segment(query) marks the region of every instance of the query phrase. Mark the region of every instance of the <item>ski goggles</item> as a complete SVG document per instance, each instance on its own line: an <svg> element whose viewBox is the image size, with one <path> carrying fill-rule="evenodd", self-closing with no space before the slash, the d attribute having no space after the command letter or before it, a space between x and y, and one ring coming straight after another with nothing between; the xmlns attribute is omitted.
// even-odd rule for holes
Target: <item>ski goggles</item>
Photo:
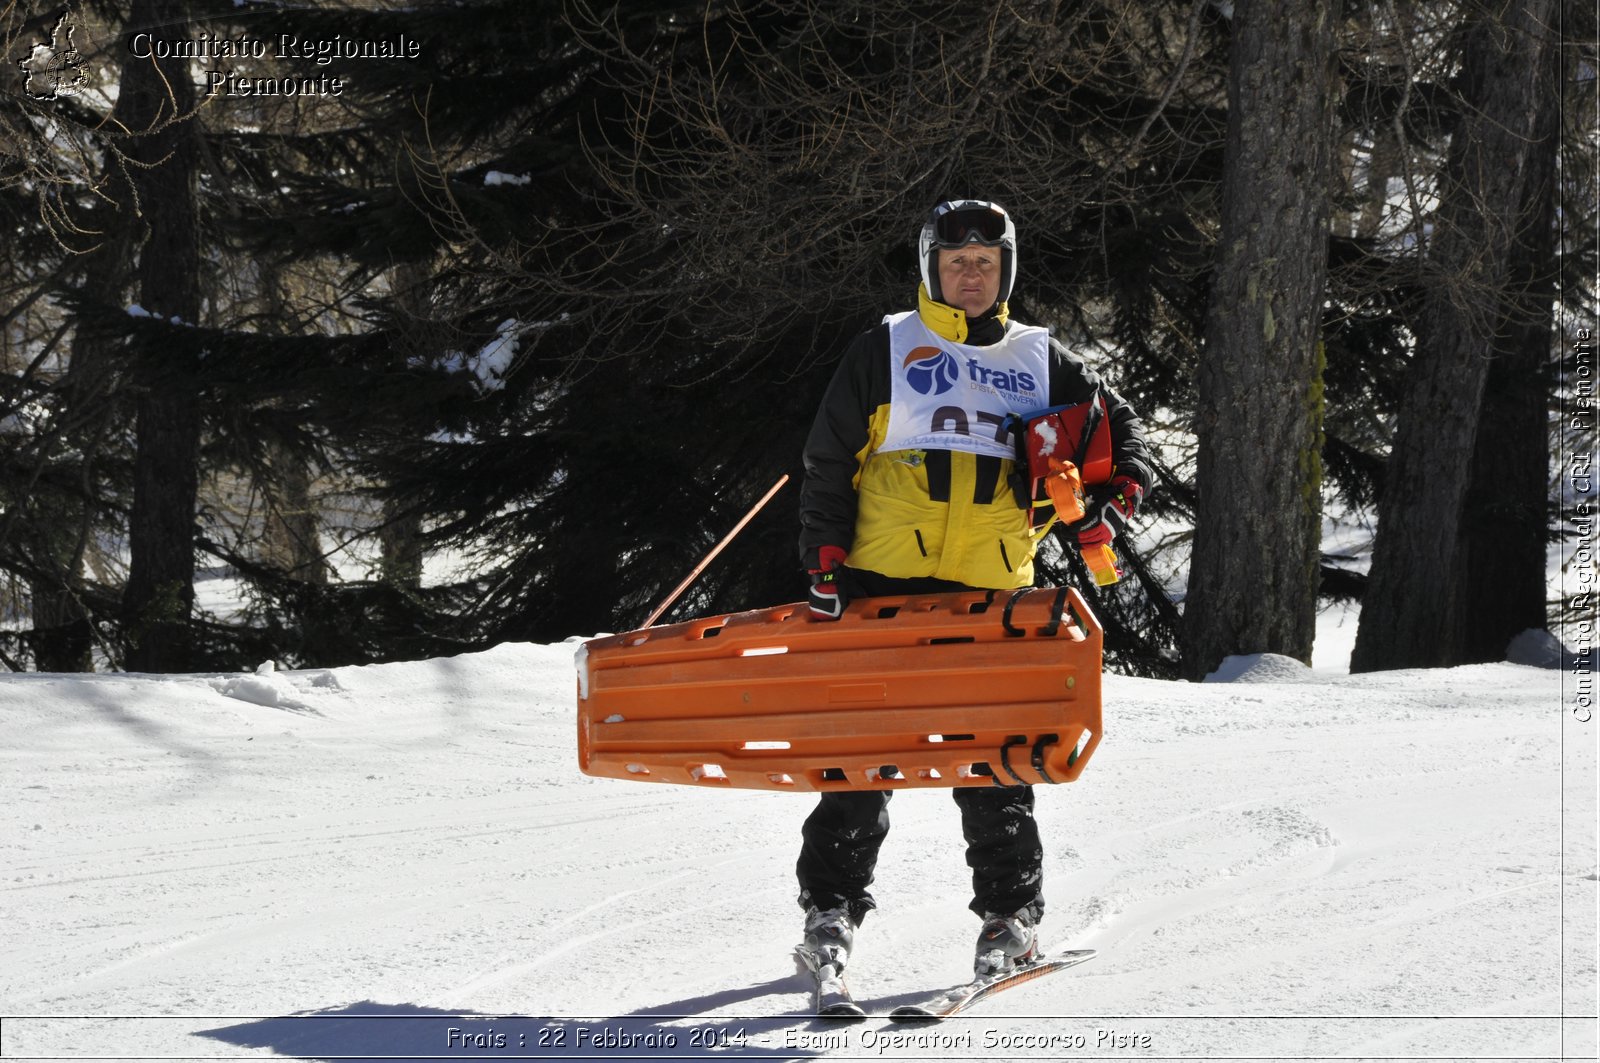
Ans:
<svg viewBox="0 0 1600 1063"><path fill-rule="evenodd" d="M1003 213L992 207L963 207L938 215L933 222L933 242L937 247L953 250L974 242L990 247L1001 246L1006 233L1007 219Z"/></svg>

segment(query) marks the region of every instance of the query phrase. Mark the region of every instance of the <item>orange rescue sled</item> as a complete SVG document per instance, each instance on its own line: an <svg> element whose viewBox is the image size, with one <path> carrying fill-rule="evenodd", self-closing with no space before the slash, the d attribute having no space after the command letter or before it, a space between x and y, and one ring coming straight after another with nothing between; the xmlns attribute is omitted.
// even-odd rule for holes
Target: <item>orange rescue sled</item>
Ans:
<svg viewBox="0 0 1600 1063"><path fill-rule="evenodd" d="M814 622L803 603L706 618L589 640L577 652L579 767L589 775L692 785L812 791L1057 783L1075 781L1098 743L1101 731L1102 628L1077 592L1069 587L885 597L853 601L838 622Z"/></svg>

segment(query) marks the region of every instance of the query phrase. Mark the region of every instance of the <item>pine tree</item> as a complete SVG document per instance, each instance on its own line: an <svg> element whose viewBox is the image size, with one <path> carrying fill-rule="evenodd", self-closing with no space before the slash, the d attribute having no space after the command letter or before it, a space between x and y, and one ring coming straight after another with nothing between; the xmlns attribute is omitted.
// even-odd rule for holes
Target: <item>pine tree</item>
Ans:
<svg viewBox="0 0 1600 1063"><path fill-rule="evenodd" d="M1541 141L1536 123L1550 56L1554 8L1548 0L1515 0L1476 11L1466 26L1458 121L1441 174L1440 205L1426 260L1425 293L1418 338L1379 504L1379 528L1351 667L1357 671L1459 664L1471 614L1462 579L1466 508L1483 397L1508 304L1518 225L1526 223L1529 175L1539 169L1528 157Z"/></svg>
<svg viewBox="0 0 1600 1063"><path fill-rule="evenodd" d="M1549 414L1554 381L1552 347L1555 294L1555 206L1560 96L1553 85L1561 67L1552 61L1538 93L1536 127L1524 159L1528 170L1521 203L1514 218L1507 281L1480 413L1463 510L1459 576L1462 601L1470 606L1471 618L1460 625L1455 660L1467 663L1504 660L1509 642L1523 631L1547 628L1546 553L1551 536Z"/></svg>
<svg viewBox="0 0 1600 1063"><path fill-rule="evenodd" d="M1196 536L1185 607L1184 671L1200 679L1228 654L1274 652L1310 661L1314 636L1319 569L1323 396L1321 323L1327 252L1334 96L1334 11L1317 0L1288 6L1244 0L1235 4L1222 225L1205 347L1199 366Z"/></svg>
<svg viewBox="0 0 1600 1063"><path fill-rule="evenodd" d="M138 282L140 305L153 317L173 325L149 330L130 384L137 390L133 498L129 522L130 566L124 597L126 622L133 632L127 666L135 671L170 672L190 670L193 660L190 625L194 596L195 510L199 478L200 414L196 375L200 353L178 330L198 323L200 315L199 246L196 194L198 143L192 117L195 95L183 62L164 58L158 48L150 60L127 59L122 71L117 118L133 135L128 154L138 227ZM183 0L134 0L127 32L147 32L158 42L179 42L189 37L190 25Z"/></svg>

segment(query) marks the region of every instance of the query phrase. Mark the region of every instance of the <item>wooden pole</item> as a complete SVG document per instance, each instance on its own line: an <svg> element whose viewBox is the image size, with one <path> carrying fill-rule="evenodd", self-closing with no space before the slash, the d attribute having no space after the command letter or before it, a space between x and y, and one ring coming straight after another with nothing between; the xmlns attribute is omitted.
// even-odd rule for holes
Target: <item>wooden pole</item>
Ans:
<svg viewBox="0 0 1600 1063"><path fill-rule="evenodd" d="M650 627L666 611L703 571L760 511L791 477L785 473L746 514L733 528L691 571L670 594L657 605L641 626Z"/></svg>

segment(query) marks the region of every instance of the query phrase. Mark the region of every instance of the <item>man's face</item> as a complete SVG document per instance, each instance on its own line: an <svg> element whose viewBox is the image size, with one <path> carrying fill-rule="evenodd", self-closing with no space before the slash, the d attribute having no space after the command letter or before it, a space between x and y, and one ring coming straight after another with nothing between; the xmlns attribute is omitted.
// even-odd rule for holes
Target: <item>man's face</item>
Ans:
<svg viewBox="0 0 1600 1063"><path fill-rule="evenodd" d="M975 317L989 310L998 300L1000 283L1001 249L971 244L956 250L939 249L938 254L938 268L944 303L962 309L969 317Z"/></svg>

